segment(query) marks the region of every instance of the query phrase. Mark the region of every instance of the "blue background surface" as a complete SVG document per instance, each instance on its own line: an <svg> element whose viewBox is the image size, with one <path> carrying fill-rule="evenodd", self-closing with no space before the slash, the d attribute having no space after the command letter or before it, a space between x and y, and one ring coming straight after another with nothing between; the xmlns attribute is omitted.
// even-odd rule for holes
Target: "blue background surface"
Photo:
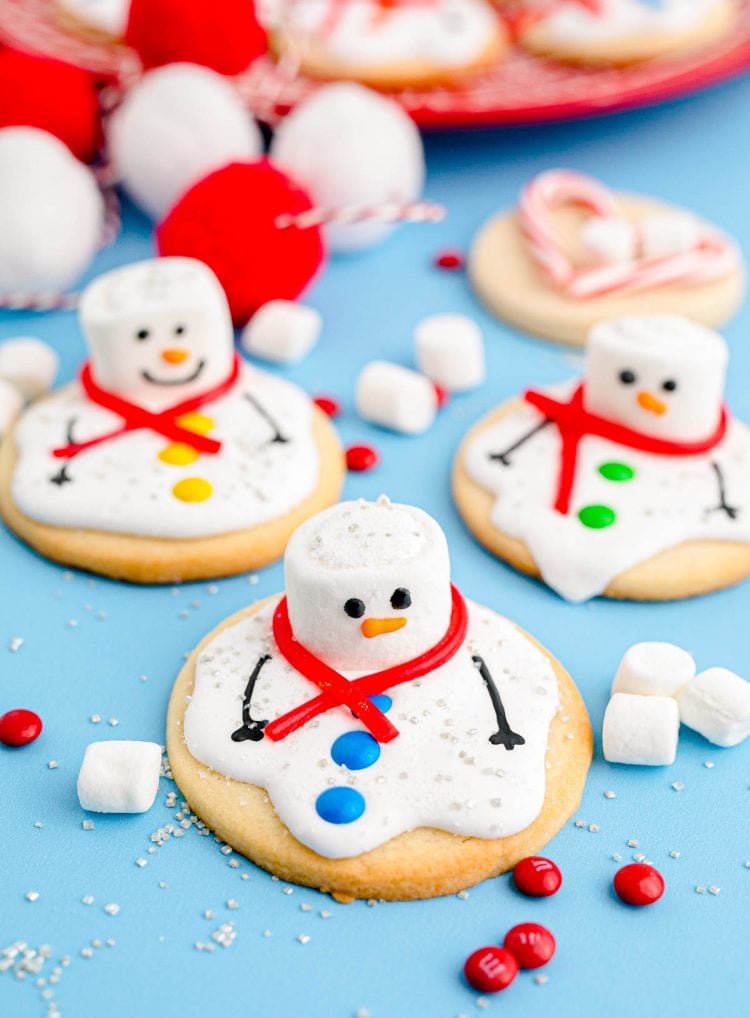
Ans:
<svg viewBox="0 0 750 1018"><path fill-rule="evenodd" d="M164 779L155 808L146 815L122 818L94 816L95 829L85 832L74 786L85 745L101 737L162 740L167 699L183 657L214 624L252 600L281 589L281 566L264 570L254 586L245 578L171 588L138 589L63 570L37 557L5 532L0 533L0 712L20 705L39 711L46 725L42 738L23 751L0 750L0 948L19 939L73 957L55 991L64 1018L239 1014L345 1018L365 1007L373 1017L478 1015L476 997L459 975L466 955L522 921L541 921L555 933L559 945L543 986L525 972L505 994L489 999L487 1014L581 1016L740 1014L748 1011L747 927L750 908L750 744L723 751L684 731L674 767L652 770L611 766L601 760L598 735L614 668L627 645L642 639L670 639L694 651L700 668L720 664L750 676L747 627L750 585L688 603L644 606L599 601L574 607L490 558L466 534L451 503L448 481L451 457L468 424L530 382L543 385L568 377L579 365L576 354L519 336L482 312L461 275L434 270L430 259L443 246L465 248L486 216L511 203L527 176L551 165L568 165L603 177L611 186L643 191L685 204L731 230L750 252L747 168L750 164L750 80L678 104L602 120L532 129L428 138L429 196L448 205L449 219L443 225L404 228L387 244L367 254L333 263L308 296L325 318L325 338L307 361L285 374L314 393L335 393L344 403L340 427L344 442L374 442L383 456L377 472L349 477L346 495L410 500L434 514L448 532L455 580L467 595L513 617L552 649L570 669L584 694L597 735L597 753L578 817L548 846L566 880L553 900L522 898L505 876L471 890L469 897L414 903L341 905L302 887L291 892L243 859L235 870L212 839L192 831L147 855L150 833L174 817L163 803L172 783ZM415 440L389 435L359 422L351 408L354 374L374 354L411 364L411 329L423 315L448 309L475 315L486 333L489 375L480 391L454 400L428 434ZM665 874L668 892L654 908L638 911L621 905L610 890L617 852L626 861L640 850ZM61 380L70 379L85 350L73 314L0 317L0 339L28 332L52 342L62 356ZM738 415L750 419L748 308L725 330L733 348L728 397ZM44 1015L41 987L0 972L0 1014L7 1017ZM131 209L121 241L97 260L96 271L150 254L149 225ZM224 921L235 922L234 946L207 954L193 949ZM79 954L92 939L112 937L117 945ZM721 887L718 895L695 893L696 885ZM25 640L16 654L7 649L15 635ZM102 910L111 901L122 908L114 918Z"/></svg>

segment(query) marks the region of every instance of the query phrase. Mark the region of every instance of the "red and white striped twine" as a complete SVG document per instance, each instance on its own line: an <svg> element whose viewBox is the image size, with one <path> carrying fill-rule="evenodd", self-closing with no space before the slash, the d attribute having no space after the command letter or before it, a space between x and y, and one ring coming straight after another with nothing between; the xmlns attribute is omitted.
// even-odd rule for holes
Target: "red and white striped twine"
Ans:
<svg viewBox="0 0 750 1018"><path fill-rule="evenodd" d="M279 215L274 224L281 230L291 228L306 229L327 225L350 225L374 221L393 223L439 223L446 217L445 207L436 203L424 202L386 203L345 206L338 208L314 208L296 214L286 213Z"/></svg>

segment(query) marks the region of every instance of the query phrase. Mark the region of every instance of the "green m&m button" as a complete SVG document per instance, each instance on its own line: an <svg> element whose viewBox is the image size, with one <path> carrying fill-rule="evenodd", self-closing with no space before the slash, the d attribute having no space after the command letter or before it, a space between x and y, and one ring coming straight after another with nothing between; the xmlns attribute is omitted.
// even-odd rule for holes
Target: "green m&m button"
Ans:
<svg viewBox="0 0 750 1018"><path fill-rule="evenodd" d="M579 512L578 517L583 525L592 529L603 529L613 524L616 520L616 514L614 510L607 506L601 505L591 505L583 507Z"/></svg>
<svg viewBox="0 0 750 1018"><path fill-rule="evenodd" d="M623 482L631 480L635 475L635 470L627 464L611 461L602 464L598 469L599 473L606 479L613 482Z"/></svg>

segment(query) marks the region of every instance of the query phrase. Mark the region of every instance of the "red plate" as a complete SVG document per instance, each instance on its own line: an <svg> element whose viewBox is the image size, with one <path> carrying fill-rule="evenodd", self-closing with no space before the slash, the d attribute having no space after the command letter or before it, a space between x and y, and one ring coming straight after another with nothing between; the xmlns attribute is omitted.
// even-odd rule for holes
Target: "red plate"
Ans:
<svg viewBox="0 0 750 1018"><path fill-rule="evenodd" d="M596 115L664 101L711 86L750 68L750 0L741 0L738 23L725 40L688 56L656 60L626 68L608 69L581 69L534 57L515 47L498 66L460 87L401 91L392 94L425 129L536 123ZM85 41L66 32L57 22L51 0L0 0L0 37L9 43L57 56L104 74L112 74L125 81L137 75L137 61L128 49ZM268 118L271 110L283 111L293 106L317 86L304 76L288 81L269 57L257 61L237 82L248 105L260 115Z"/></svg>

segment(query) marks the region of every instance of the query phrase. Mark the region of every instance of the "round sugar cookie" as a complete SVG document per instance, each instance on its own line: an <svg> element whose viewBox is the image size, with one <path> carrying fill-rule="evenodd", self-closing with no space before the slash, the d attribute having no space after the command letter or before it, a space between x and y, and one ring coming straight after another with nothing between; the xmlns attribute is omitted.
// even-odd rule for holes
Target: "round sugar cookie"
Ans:
<svg viewBox="0 0 750 1018"><path fill-rule="evenodd" d="M516 210L495 215L480 229L471 248L468 270L472 286L482 301L494 315L523 331L542 338L582 346L591 327L599 321L631 314L679 313L711 327L722 325L737 311L745 293L745 275L741 261L722 278L700 283L662 285L635 292L611 293L584 299L572 299L546 279L532 258ZM578 208L565 207L552 210L551 222L563 249L570 253L577 266L584 264L579 233L587 215ZM645 197L617 193L616 200L622 218L636 224L668 213L683 214L677 207Z"/></svg>
<svg viewBox="0 0 750 1018"><path fill-rule="evenodd" d="M507 31L487 0L440 0L434 5L382 5L376 0L354 0L347 6L332 0L314 0L291 11L296 20L270 28L269 38L270 50L280 57L286 53L299 54L301 73L323 81L352 80L382 90L449 85L480 73L498 62L508 46Z"/></svg>
<svg viewBox="0 0 750 1018"><path fill-rule="evenodd" d="M695 0L691 4L681 0L668 0L657 9L651 4L633 0L603 0L598 11L574 0L565 0L555 5L550 15L531 22L519 32L519 43L532 53L564 62L587 65L625 65L646 60L672 57L709 47L726 36L736 21L737 8L733 0Z"/></svg>
<svg viewBox="0 0 750 1018"><path fill-rule="evenodd" d="M540 578L569 601L582 601L595 596L646 601L682 599L736 584L750 575L750 429L721 408L726 359L718 342L712 351L709 331L673 315L600 324L592 333L583 383L572 382L546 390L528 390L523 400L511 400L492 411L468 432L457 451L453 469L453 495L461 516L479 543L521 572ZM572 459L564 451L557 419L565 421L568 435L578 439Z"/></svg>

